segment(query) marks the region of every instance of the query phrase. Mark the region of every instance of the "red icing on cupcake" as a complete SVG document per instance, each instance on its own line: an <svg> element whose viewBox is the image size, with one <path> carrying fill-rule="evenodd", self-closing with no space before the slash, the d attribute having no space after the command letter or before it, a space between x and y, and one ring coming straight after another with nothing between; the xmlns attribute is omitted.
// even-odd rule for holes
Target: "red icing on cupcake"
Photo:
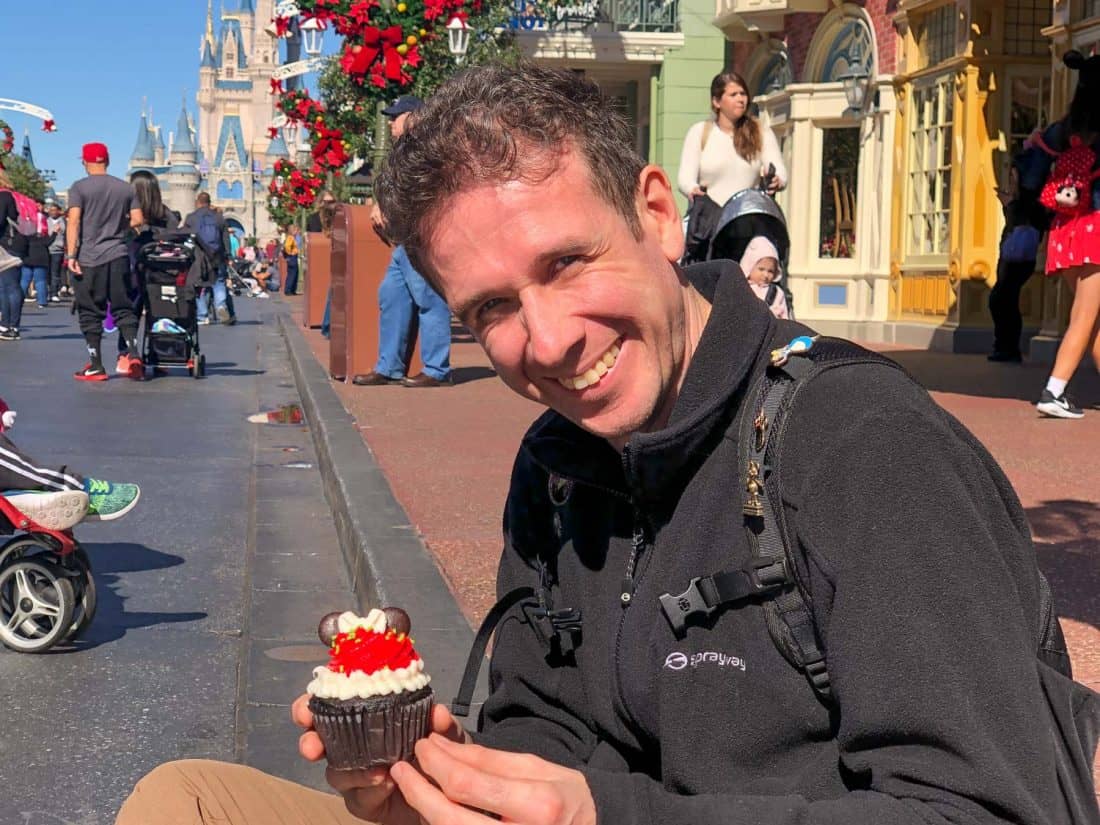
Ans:
<svg viewBox="0 0 1100 825"><path fill-rule="evenodd" d="M392 670L399 670L420 659L413 646L412 640L404 634L396 634L388 630L382 634L359 627L349 632L337 634L330 649L329 670L339 673L362 671L369 674L386 667Z"/></svg>

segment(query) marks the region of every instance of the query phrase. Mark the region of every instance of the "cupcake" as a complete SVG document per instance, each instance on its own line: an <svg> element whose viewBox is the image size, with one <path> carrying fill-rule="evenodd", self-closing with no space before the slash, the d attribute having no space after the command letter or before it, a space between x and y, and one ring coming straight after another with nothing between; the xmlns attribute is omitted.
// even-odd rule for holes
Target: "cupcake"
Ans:
<svg viewBox="0 0 1100 825"><path fill-rule="evenodd" d="M314 718L314 727L324 744L329 765L340 770L386 766L412 758L415 742L429 734L433 695L428 676L409 636L410 622L408 615L399 608L371 609L365 618L350 612L328 614L321 621L318 632L322 641L330 646L330 660L327 665L315 668L313 680L308 684L309 706Z"/></svg>

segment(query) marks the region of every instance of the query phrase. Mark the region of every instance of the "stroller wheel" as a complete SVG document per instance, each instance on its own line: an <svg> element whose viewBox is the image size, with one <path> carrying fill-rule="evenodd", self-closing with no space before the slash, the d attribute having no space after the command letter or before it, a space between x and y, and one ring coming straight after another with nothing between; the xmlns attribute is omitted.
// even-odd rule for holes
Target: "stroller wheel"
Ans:
<svg viewBox="0 0 1100 825"><path fill-rule="evenodd" d="M11 561L0 568L0 640L6 646L19 652L36 653L45 651L67 636L71 628L75 603L73 587L69 579L57 565L40 559L27 558Z"/></svg>
<svg viewBox="0 0 1100 825"><path fill-rule="evenodd" d="M197 359L194 363L193 376L197 379L205 376L205 364L206 362L205 355L199 355Z"/></svg>
<svg viewBox="0 0 1100 825"><path fill-rule="evenodd" d="M68 635L68 639L75 639L79 637L92 621L95 615L97 607L97 598L96 585L91 569L90 560L85 550L78 546L74 554L74 564L80 575L71 579L74 589L74 607L73 618Z"/></svg>

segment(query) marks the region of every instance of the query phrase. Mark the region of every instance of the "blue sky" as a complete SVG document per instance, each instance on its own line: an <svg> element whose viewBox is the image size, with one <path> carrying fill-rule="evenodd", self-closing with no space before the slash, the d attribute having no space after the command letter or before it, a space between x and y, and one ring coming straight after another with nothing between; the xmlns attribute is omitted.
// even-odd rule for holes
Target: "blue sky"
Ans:
<svg viewBox="0 0 1100 825"><path fill-rule="evenodd" d="M28 129L36 166L57 171L56 189L63 190L84 175L78 158L82 143L100 140L108 145L112 157L111 172L122 177L137 136L143 97L147 99L157 123L174 132L184 92L194 116L201 37L205 28L206 0L155 0L135 3L118 0L26 0L3 3L3 46L0 50L0 98L12 98L42 106L52 111L59 130L51 135L41 131L41 121L0 109L0 117L14 129L17 153L22 145L24 128ZM237 9L237 0L224 0L227 9ZM214 0L215 16L223 0ZM325 51L334 46L330 34Z"/></svg>

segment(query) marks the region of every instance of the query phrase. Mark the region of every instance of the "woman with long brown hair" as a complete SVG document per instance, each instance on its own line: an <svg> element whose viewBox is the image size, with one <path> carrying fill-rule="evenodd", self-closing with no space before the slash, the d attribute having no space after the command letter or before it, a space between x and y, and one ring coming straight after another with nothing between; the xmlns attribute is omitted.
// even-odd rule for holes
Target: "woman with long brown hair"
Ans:
<svg viewBox="0 0 1100 825"><path fill-rule="evenodd" d="M759 186L763 180L768 191L772 194L786 186L787 174L777 139L771 129L763 126L751 113L752 96L747 83L739 73L728 71L713 77L710 93L713 118L693 124L685 137L677 181L679 190L693 202L689 217L686 260L704 260L722 207L735 192Z"/></svg>

